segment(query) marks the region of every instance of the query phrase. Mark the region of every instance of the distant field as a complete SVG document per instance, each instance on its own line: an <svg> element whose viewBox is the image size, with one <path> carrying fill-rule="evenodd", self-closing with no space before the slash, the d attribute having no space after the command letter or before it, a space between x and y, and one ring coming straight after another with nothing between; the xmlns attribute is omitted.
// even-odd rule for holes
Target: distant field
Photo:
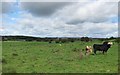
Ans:
<svg viewBox="0 0 120 75"><path fill-rule="evenodd" d="M100 52L97 52L97 55L84 56L82 60L80 58L80 51L75 51L74 52L75 48L80 50L85 48L86 45L91 45L91 46L95 43L103 43L99 41L86 42L76 41L78 42L63 43L61 47L60 45L55 43L41 42L26 42L8 41L2 43L2 49L3 67L3 72L6 73L117 73L118 71L118 47L117 43L113 43L115 44L108 50L108 54L106 55L101 54ZM83 53L85 52L84 50Z"/></svg>

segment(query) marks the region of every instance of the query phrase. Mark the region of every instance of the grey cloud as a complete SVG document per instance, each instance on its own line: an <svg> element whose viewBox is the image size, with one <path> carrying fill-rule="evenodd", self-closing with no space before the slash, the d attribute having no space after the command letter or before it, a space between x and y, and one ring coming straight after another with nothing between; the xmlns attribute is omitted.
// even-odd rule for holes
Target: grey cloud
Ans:
<svg viewBox="0 0 120 75"><path fill-rule="evenodd" d="M70 25L72 25L70 24L74 25L82 23L86 22L85 21L77 20L71 20L65 23Z"/></svg>
<svg viewBox="0 0 120 75"><path fill-rule="evenodd" d="M16 2L0 2L0 7L1 5L0 12L1 13L5 14L3 13L9 13L14 11L13 7L14 9L14 3Z"/></svg>
<svg viewBox="0 0 120 75"><path fill-rule="evenodd" d="M55 12L59 9L65 6L66 5L70 4L70 2L21 2L21 5L23 9L31 13L36 16L49 16Z"/></svg>
<svg viewBox="0 0 120 75"><path fill-rule="evenodd" d="M72 24L76 25L86 22L98 23L105 22L109 19L105 18L101 18L97 19L96 17L96 20L91 18L92 19L88 20L90 19L86 20L74 19L67 22L65 23L71 25L71 24L74 25Z"/></svg>

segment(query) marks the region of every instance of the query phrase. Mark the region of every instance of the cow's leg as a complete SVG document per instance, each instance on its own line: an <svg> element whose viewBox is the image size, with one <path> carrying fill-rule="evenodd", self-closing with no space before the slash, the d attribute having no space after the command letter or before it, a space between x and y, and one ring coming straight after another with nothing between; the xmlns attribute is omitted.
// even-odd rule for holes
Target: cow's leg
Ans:
<svg viewBox="0 0 120 75"><path fill-rule="evenodd" d="M107 51L105 51L106 56L107 55Z"/></svg>
<svg viewBox="0 0 120 75"><path fill-rule="evenodd" d="M103 53L104 55L104 51L103 49Z"/></svg>
<svg viewBox="0 0 120 75"><path fill-rule="evenodd" d="M94 54L96 54L96 49L94 49Z"/></svg>

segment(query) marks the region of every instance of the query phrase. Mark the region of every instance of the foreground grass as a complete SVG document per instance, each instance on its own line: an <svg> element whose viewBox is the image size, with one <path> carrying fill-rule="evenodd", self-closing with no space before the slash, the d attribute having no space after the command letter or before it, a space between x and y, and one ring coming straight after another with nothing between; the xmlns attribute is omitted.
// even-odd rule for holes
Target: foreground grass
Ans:
<svg viewBox="0 0 120 75"><path fill-rule="evenodd" d="M3 72L6 73L43 73L95 73L117 73L118 71L118 46L116 42L108 51L108 54L106 55L101 54L98 52L97 51L97 55L84 56L83 59L80 59L80 52L78 51L74 51L74 49L78 49L80 50L84 49L86 45L91 45L91 46L95 43L102 43L99 41L95 41L86 43L84 42L76 41L78 42L68 43L63 43L61 47L59 44L53 43L49 44L48 42L18 42L12 41L10 42L3 42L3 47L2 51L3 59ZM83 52L84 54L84 51Z"/></svg>

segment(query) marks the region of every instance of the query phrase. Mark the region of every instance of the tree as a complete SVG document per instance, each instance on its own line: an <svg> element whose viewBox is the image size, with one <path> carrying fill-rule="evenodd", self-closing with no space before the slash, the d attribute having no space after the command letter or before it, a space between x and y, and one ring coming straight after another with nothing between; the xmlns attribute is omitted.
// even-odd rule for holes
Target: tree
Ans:
<svg viewBox="0 0 120 75"><path fill-rule="evenodd" d="M82 36L81 41L83 41L88 42L93 40L87 37L83 37Z"/></svg>

